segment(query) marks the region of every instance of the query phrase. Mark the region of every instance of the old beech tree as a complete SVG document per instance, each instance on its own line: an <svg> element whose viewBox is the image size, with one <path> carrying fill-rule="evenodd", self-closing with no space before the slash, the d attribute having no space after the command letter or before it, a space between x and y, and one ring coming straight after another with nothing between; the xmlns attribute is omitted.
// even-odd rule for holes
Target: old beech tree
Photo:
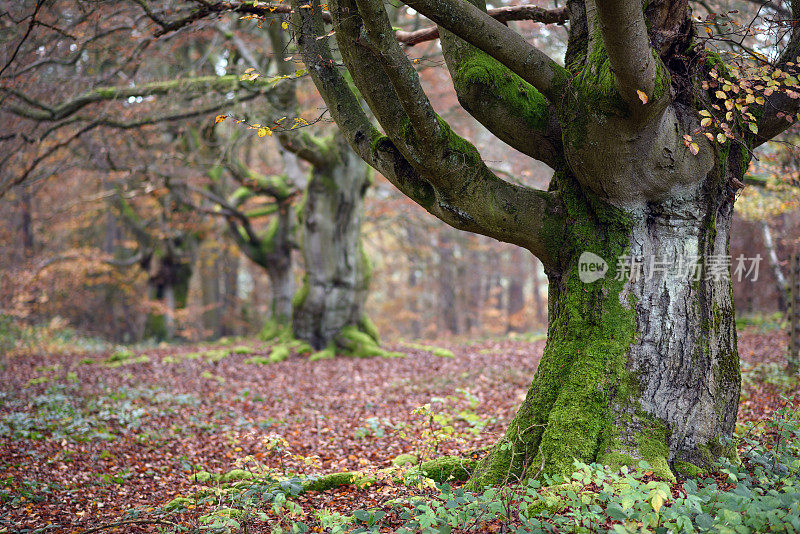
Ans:
<svg viewBox="0 0 800 534"><path fill-rule="evenodd" d="M438 24L443 53L461 105L500 139L555 171L547 192L513 184L491 173L472 144L457 135L433 110L411 62L397 42L382 0L331 0L330 13L341 59L382 130L373 126L336 65L318 0L293 0L294 32L304 60L335 121L358 154L426 210L455 227L526 247L544 263L549 278L550 312L547 345L527 396L502 440L476 468L471 485L496 484L519 477L571 471L573 459L623 465L644 458L662 475L706 467L717 456L734 453L725 446L736 421L740 376L730 279L710 275L715 259L726 256L735 194L754 148L789 126L782 114L796 112L797 100L778 90L749 107L757 123L712 141L700 133L701 110L713 109L717 92L701 87L711 71L724 72L724 65L696 37L686 0L652 0L643 8L639 0L569 0L569 39L564 68L486 12L483 0L406 0L406 4ZM699 257L700 280L676 269L618 280L612 270L619 256L649 258L677 266L684 258ZM590 284L579 280L578 259L587 250L611 264L612 274ZM793 32L774 68L791 71L798 55L798 31ZM689 134L696 145L684 143Z"/></svg>

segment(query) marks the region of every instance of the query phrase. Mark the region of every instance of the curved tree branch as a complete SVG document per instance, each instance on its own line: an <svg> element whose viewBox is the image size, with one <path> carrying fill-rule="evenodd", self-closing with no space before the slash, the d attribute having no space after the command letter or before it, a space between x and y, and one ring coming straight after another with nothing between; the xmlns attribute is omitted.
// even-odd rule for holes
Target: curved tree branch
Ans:
<svg viewBox="0 0 800 534"><path fill-rule="evenodd" d="M441 128L435 112L427 96L422 89L418 74L393 36L390 22L383 6L382 0L355 0L362 18L368 39L372 43L374 52L380 59L385 72L413 129L419 137L432 141L437 140L441 135Z"/></svg>
<svg viewBox="0 0 800 534"><path fill-rule="evenodd" d="M493 8L486 11L488 15L503 23L514 21L528 20L545 24L563 24L569 20L569 13L566 7L549 10L537 6L525 5L518 6L506 6L498 8ZM408 46L413 46L420 43L440 38L439 27L433 26L413 31L406 31L400 30L395 32L395 36L398 41Z"/></svg>
<svg viewBox="0 0 800 534"><path fill-rule="evenodd" d="M499 138L521 152L547 164L552 168L556 167L563 158L561 133L556 110L536 89L493 58L446 30L441 30L442 51L459 101L463 108ZM485 1L473 0L472 3L481 9L485 9Z"/></svg>
<svg viewBox="0 0 800 534"><path fill-rule="evenodd" d="M475 6L462 0L407 0L406 4L415 9L442 27L447 29L496 59L537 89L556 105L561 101L567 88L569 73L545 54L530 44L520 35Z"/></svg>
<svg viewBox="0 0 800 534"><path fill-rule="evenodd" d="M145 9L146 15L159 25L158 36L174 31L200 20L212 13L218 13L224 11L257 15L262 17L280 14L293 14L292 6L286 4L262 3L255 5L251 2L217 2L213 3L195 0L203 6L197 13L170 22L147 7L143 0L134 0ZM563 24L569 20L569 13L566 7L562 8L548 9L530 5L517 5L488 9L487 14L502 23L527 20L547 24ZM406 45L411 46L424 42L437 39L439 35L438 27L434 26L424 28L413 31L398 30L394 33L398 41ZM331 23L332 19L330 12L324 10L321 15L324 22Z"/></svg>
<svg viewBox="0 0 800 534"><path fill-rule="evenodd" d="M754 145L757 146L773 138L785 130L792 124L786 120L785 116L797 113L800 108L800 98L791 99L785 92L777 91L765 99L764 112L758 122L758 133L755 137ZM776 67L791 73L795 76L799 75L800 53L800 0L792 0L792 33L788 44L778 60ZM790 67L787 63L795 64Z"/></svg>
<svg viewBox="0 0 800 534"><path fill-rule="evenodd" d="M648 99L652 98L655 86L656 70L655 60L651 51L642 5L639 0L596 0L596 6L603 42L617 82L617 87L621 95L632 109L637 109L644 105L637 91L642 91Z"/></svg>
<svg viewBox="0 0 800 534"><path fill-rule="evenodd" d="M548 263L554 261L565 224L552 194L518 186L502 181L486 169L473 147L453 134L444 122L440 123L446 135L445 161L423 173L425 164L431 163L431 154L418 145L413 149L421 154L412 154L405 145L398 147L392 138L400 135L407 117L394 98L395 92L384 76L376 77L377 88L387 90L377 102L373 93L361 91L383 125L393 131L388 138L374 128L361 108L358 101L336 66L325 38L317 38L325 34L318 0L312 0L311 7L301 8L296 0L294 17L297 41L305 62L333 117L347 140L361 157L385 176L400 190L431 213L454 227L487 235L528 248ZM333 3L337 39L346 44L341 50L346 63L357 57L364 62L361 70L351 70L358 86L360 77L375 73L375 57L362 46L355 44L353 32L359 23L355 3L348 4L346 17L340 18L336 9L342 9L341 3ZM507 209L513 204L520 208L511 215ZM549 239L544 238L545 226L552 231ZM486 202L475 202L475 198L486 198ZM442 165L450 170L439 174ZM434 148L441 149L441 138ZM423 161L416 156L426 156Z"/></svg>

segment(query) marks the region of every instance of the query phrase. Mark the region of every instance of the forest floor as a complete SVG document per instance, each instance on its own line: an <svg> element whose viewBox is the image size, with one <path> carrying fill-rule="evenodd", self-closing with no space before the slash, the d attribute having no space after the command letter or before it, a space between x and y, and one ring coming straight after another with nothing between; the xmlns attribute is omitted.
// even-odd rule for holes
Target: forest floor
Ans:
<svg viewBox="0 0 800 534"><path fill-rule="evenodd" d="M445 346L456 355L451 358L402 344L387 347L408 355L401 359L337 359L312 362L298 356L273 364L248 363L252 357L270 353L268 343L240 340L228 345L175 346L138 352L55 354L32 354L0 360L0 533L34 531L76 533L124 519L148 520L171 500L214 484L192 473L227 473L234 469L266 470L285 475L306 475L347 471L378 472L406 452L424 459L449 454L468 455L497 440L525 394L545 342L489 341ZM785 358L786 336L780 331L764 332L751 328L740 332L739 343L744 375L739 421L744 424L766 417L789 398L800 399L797 388L782 382L780 368ZM319 524L320 510L329 515L380 506L388 500L427 490L381 480L367 487L343 486L319 493L306 492L291 499L299 505L291 517ZM192 506L168 520L189 525L208 512L213 504ZM155 525L128 525L103 532L157 531ZM267 508L270 521L286 520ZM268 531L268 522L252 531Z"/></svg>

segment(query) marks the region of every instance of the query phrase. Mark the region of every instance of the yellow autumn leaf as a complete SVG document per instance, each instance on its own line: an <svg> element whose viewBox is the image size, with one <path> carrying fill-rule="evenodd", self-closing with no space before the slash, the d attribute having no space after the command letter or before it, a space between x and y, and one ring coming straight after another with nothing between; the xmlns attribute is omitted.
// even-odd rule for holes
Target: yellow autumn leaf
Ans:
<svg viewBox="0 0 800 534"><path fill-rule="evenodd" d="M257 133L258 137L263 137L267 135L268 130L266 127L263 127L259 128Z"/></svg>
<svg viewBox="0 0 800 534"><path fill-rule="evenodd" d="M726 141L726 136L722 133L718 133L716 137L717 142L720 144L724 144Z"/></svg>
<svg viewBox="0 0 800 534"><path fill-rule="evenodd" d="M215 119L215 124L218 124L226 119L226 116L224 115L217 115Z"/></svg>
<svg viewBox="0 0 800 534"><path fill-rule="evenodd" d="M712 124L712 119L707 117L705 118L703 118L700 123L702 127L706 127Z"/></svg>
<svg viewBox="0 0 800 534"><path fill-rule="evenodd" d="M664 498L659 491L652 499L651 504L656 513L658 513L661 507L663 506L664 502Z"/></svg>
<svg viewBox="0 0 800 534"><path fill-rule="evenodd" d="M282 29L286 30L288 27L288 23L284 21L281 25L282 27Z"/></svg>
<svg viewBox="0 0 800 534"><path fill-rule="evenodd" d="M643 104L647 104L649 100L647 94L642 91L637 89L637 94L639 98Z"/></svg>
<svg viewBox="0 0 800 534"><path fill-rule="evenodd" d="M692 142L689 147L690 152L694 155L697 155L699 152L699 144Z"/></svg>

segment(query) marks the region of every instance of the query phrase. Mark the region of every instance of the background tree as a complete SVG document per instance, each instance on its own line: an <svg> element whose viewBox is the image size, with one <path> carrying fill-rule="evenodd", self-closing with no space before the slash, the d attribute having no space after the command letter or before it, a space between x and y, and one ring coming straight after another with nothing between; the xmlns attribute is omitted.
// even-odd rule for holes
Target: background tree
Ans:
<svg viewBox="0 0 800 534"><path fill-rule="evenodd" d="M141 210L120 191L113 198L112 202L125 229L133 238L136 245L129 253L148 275L148 297L157 303L158 310L149 314L143 336L159 340L172 340L175 335L175 315L177 310L185 308L197 249L202 238L201 223L185 208L185 202L180 199L180 187L166 185L156 194L143 198L152 201Z"/></svg>

